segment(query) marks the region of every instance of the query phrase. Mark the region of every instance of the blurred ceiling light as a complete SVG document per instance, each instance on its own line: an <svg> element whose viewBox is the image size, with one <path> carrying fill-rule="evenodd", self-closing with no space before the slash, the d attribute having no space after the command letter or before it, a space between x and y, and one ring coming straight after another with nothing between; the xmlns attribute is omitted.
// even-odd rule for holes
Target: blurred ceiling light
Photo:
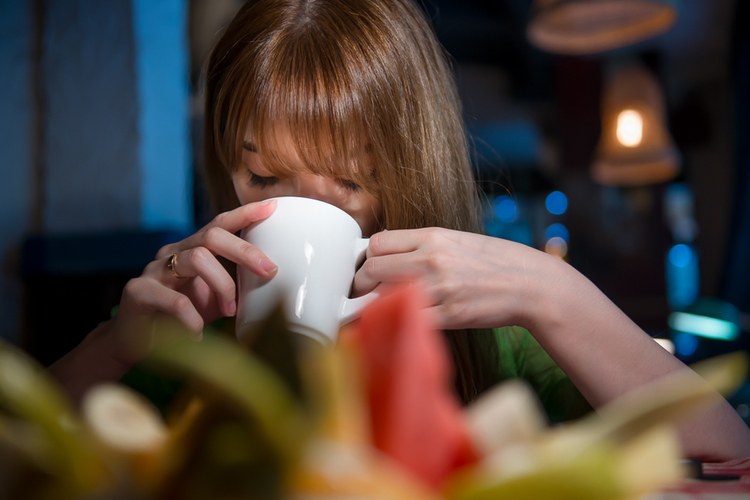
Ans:
<svg viewBox="0 0 750 500"><path fill-rule="evenodd" d="M539 48L550 52L571 55L594 54L630 45L650 38L668 31L675 23L678 17L676 9L669 0L535 0L535 16L527 28L527 35L530 41Z"/></svg>
<svg viewBox="0 0 750 500"><path fill-rule="evenodd" d="M636 186L664 182L673 179L680 171L680 159L671 137L665 125L665 107L662 92L654 76L641 66L630 66L618 71L605 87L601 103L602 121L601 134L592 171L593 179L603 185L618 186Z"/></svg>
<svg viewBox="0 0 750 500"><path fill-rule="evenodd" d="M624 110L617 116L617 122L616 135L621 144L627 147L636 147L642 142L643 128L643 119L639 112L634 110Z"/></svg>

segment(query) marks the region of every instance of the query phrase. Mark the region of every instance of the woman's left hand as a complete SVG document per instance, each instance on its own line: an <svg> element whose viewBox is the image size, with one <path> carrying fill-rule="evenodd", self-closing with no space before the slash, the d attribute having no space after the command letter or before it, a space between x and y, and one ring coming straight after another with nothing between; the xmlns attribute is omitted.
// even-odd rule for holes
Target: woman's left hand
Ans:
<svg viewBox="0 0 750 500"><path fill-rule="evenodd" d="M556 280L555 266L560 263L555 258L527 246L497 238L440 228L381 231L371 237L366 260L354 278L354 292L358 295L368 292L380 283L418 283L426 292L439 327L443 329L480 328L508 325L525 325L529 312L526 306L538 290Z"/></svg>

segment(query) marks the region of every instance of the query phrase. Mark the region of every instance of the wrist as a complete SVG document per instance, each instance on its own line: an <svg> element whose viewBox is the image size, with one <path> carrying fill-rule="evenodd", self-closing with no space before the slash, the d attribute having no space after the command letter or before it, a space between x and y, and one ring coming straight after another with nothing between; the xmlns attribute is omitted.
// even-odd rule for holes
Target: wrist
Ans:
<svg viewBox="0 0 750 500"><path fill-rule="evenodd" d="M524 299L523 316L521 325L534 334L538 341L550 332L559 332L570 319L576 308L576 299L585 288L591 284L587 279L567 263L548 254L544 254L543 258L538 259L539 268L535 270L535 274L538 278L536 285L525 288L526 295Z"/></svg>
<svg viewBox="0 0 750 500"><path fill-rule="evenodd" d="M88 334L84 340L75 348L57 361L48 368L49 373L54 376L75 404L79 404L86 392L94 385L105 382L117 382L132 367L116 356L116 350L113 345L111 331L111 321L102 324Z"/></svg>
<svg viewBox="0 0 750 500"><path fill-rule="evenodd" d="M100 353L102 361L108 365L113 373L121 373L122 376L139 361L130 358L124 346L120 345L119 337L116 333L117 326L115 317L98 326L98 328L91 332L82 345L91 344L88 346L92 351Z"/></svg>

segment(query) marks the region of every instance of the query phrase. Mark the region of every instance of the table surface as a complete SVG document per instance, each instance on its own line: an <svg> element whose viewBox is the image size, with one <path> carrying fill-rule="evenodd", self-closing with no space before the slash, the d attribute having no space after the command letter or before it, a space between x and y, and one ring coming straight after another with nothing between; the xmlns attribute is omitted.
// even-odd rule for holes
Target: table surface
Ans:
<svg viewBox="0 0 750 500"><path fill-rule="evenodd" d="M702 467L704 479L687 480L679 485L664 491L656 495L648 495L648 500L731 500L750 499L750 458L720 463L704 463ZM735 479L726 478L727 476L739 478Z"/></svg>

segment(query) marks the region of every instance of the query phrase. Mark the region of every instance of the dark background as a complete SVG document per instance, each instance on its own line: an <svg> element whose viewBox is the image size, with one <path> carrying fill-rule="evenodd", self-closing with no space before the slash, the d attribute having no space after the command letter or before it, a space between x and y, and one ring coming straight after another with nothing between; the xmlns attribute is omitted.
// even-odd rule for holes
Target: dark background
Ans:
<svg viewBox="0 0 750 500"><path fill-rule="evenodd" d="M664 257L674 242L664 217L663 198L667 183L626 189L594 184L589 172L600 131L600 99L603 86L615 67L626 62L640 62L653 72L662 87L667 108L667 124L682 157L682 172L673 182L683 182L692 190L699 233L695 242L700 258L700 296L725 299L745 313L750 312L750 154L750 6L743 0L685 0L678 3L679 21L669 32L646 41L602 54L578 57L551 54L534 48L526 39L526 28L534 13L531 0L431 0L423 5L453 63L471 138L476 148L476 170L489 206L497 196L510 195L519 205L518 223L511 227L499 226L488 209L488 222L506 236L512 235L542 249L544 228L555 221L565 224L570 233L567 260L591 280L646 331L656 337L669 337ZM7 328L2 336L23 346L44 364L51 363L77 343L117 305L123 284L139 272L161 246L211 219L200 167L201 100L200 71L216 35L242 2L231 0L171 1L184 13L181 22L187 59L183 77L187 89L185 124L191 151L190 225L153 228L117 215L104 223L55 226L48 212L55 186L45 185L45 175L56 167L54 155L38 153L49 150L51 131L47 125L55 87L66 83L51 80L48 37L64 13L88 27L87 15L108 15L106 9L121 9L110 21L127 36L139 28L125 14L139 2L122 0L100 4L78 0L63 8L54 0L23 2L0 0L0 14L13 14L24 25L0 32L0 63L10 68L23 68L26 88L14 90L10 72L0 77L0 86L25 96L22 102L7 97L0 105L7 118L0 135L0 175L6 180L28 172L21 201L12 206L6 192L0 232L3 256L2 319ZM566 193L570 208L558 217L544 211L544 198L555 189ZM687 361L746 346L746 333L735 343L710 342ZM27 131L24 161L3 151L14 145L19 127ZM111 78L120 82L138 74L138 65L117 64ZM93 130L92 145L110 141L116 133ZM23 40L25 59L18 61L15 40ZM108 114L114 124L125 122L115 107ZM133 185L121 180L122 190L137 189L138 178ZM29 117L26 123L13 122L14 113ZM75 124L76 108L70 108L70 123ZM70 137L75 140L77 128L71 124ZM87 79L96 78L96 65ZM112 168L106 160L100 168Z"/></svg>

